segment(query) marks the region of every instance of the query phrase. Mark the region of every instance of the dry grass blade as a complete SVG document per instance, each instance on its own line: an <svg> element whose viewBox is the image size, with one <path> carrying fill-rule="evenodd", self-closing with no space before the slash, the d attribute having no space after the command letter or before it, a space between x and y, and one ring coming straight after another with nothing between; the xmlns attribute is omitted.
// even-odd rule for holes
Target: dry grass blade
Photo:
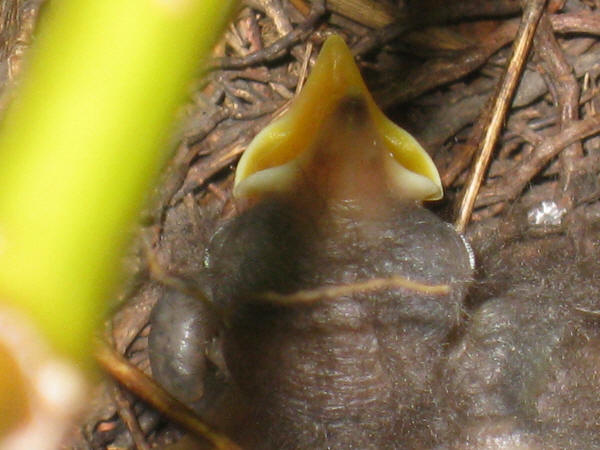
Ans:
<svg viewBox="0 0 600 450"><path fill-rule="evenodd" d="M212 443L215 449L226 450L237 450L241 448L228 438L212 429L205 423L189 408L177 400L119 354L103 342L99 342L96 351L96 359L106 372L112 376L128 389L167 415L174 421L180 424L190 431Z"/></svg>
<svg viewBox="0 0 600 450"><path fill-rule="evenodd" d="M499 136L504 121L533 41L533 37L545 6L545 0L531 0L526 3L521 24L508 65L500 82L496 95L492 111L474 164L469 176L460 205L457 219L455 223L456 228L460 233L464 232L471 216L477 195L491 158L492 153Z"/></svg>

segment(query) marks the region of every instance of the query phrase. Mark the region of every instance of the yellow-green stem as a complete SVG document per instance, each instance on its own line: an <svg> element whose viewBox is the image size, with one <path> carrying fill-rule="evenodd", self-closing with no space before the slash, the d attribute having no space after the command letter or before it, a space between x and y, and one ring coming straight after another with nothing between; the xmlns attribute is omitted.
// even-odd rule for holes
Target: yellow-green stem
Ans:
<svg viewBox="0 0 600 450"><path fill-rule="evenodd" d="M89 363L91 335L102 314L128 229L165 156L166 143L175 107L183 98L186 85L224 26L234 5L233 0L62 0L50 3L35 43L21 88L0 129L0 301L16 307L28 315L55 349L85 366Z"/></svg>

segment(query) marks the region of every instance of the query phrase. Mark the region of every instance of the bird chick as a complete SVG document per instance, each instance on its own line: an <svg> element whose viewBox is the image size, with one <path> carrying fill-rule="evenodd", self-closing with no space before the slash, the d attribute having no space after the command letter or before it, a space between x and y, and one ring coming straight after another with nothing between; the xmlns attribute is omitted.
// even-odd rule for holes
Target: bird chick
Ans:
<svg viewBox="0 0 600 450"><path fill-rule="evenodd" d="M597 419L600 403L597 393L600 388L600 365L599 298L600 280L596 258L583 259L579 249L565 236L552 235L538 238L512 238L493 250L489 248L479 259L484 277L475 302L479 303L472 314L464 335L450 352L443 373L446 384L441 387L446 408L441 408L442 415L451 422L443 448L462 449L583 449L600 447L600 427ZM597 231L581 239L592 239L597 243Z"/></svg>
<svg viewBox="0 0 600 450"><path fill-rule="evenodd" d="M217 409L237 409L244 412L215 423L248 448L285 449L426 447L433 444L434 378L447 336L457 324L472 269L469 251L456 231L420 205L420 201L438 199L442 194L440 179L429 156L410 135L389 121L375 105L342 38L329 37L303 90L288 112L258 135L239 162L233 195L249 207L215 233L207 252L207 294L223 325L220 336L228 379L235 400L223 400Z"/></svg>

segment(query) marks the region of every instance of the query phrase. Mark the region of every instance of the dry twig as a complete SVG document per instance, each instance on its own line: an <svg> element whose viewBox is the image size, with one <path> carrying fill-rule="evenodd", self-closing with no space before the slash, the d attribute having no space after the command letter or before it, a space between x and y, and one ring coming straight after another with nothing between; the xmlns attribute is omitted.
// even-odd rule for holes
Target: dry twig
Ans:
<svg viewBox="0 0 600 450"><path fill-rule="evenodd" d="M568 63L564 54L553 33L552 27L548 17L545 13L540 21L535 42L535 48L543 62L544 67L548 74L547 78L550 90L559 111L559 118L560 129L563 130L570 122L579 118L579 99L580 89L572 68ZM576 161L583 156L582 143L575 142L561 152L560 157L562 168L561 174L563 189L567 194L571 187L571 181L572 175L575 170Z"/></svg>
<svg viewBox="0 0 600 450"><path fill-rule="evenodd" d="M212 61L209 65L210 70L241 68L274 60L282 56L290 47L303 39L312 32L315 25L325 12L324 0L314 0L312 3L311 11L305 22L298 26L292 31L275 42L271 46L242 57L225 57Z"/></svg>
<svg viewBox="0 0 600 450"><path fill-rule="evenodd" d="M104 343L100 342L97 347L96 354L96 359L106 372L112 376L128 389L158 409L168 415L171 419L180 424L196 435L205 439L212 443L216 449L229 450L236 450L241 448L228 438L213 430L205 423L189 408L181 403L138 369L132 365L123 357Z"/></svg>
<svg viewBox="0 0 600 450"><path fill-rule="evenodd" d="M567 127L557 134L546 138L529 156L518 163L509 174L510 182L502 178L488 186L481 193L477 199L476 206L481 207L512 200L516 198L531 180L535 176L547 165L549 161L566 147L590 136L600 133L600 114L577 121L571 121Z"/></svg>
<svg viewBox="0 0 600 450"><path fill-rule="evenodd" d="M495 96L494 106L480 146L480 150L468 180L460 205L458 216L455 225L459 232L464 232L472 212L475 201L504 121L529 51L537 25L545 6L545 0L529 0L524 8L523 17L510 60Z"/></svg>
<svg viewBox="0 0 600 450"><path fill-rule="evenodd" d="M132 409L131 404L126 397L126 394L120 386L115 385L113 391L113 397L117 406L119 416L128 429L135 444L137 450L150 450L150 447L146 441L145 437L135 414Z"/></svg>

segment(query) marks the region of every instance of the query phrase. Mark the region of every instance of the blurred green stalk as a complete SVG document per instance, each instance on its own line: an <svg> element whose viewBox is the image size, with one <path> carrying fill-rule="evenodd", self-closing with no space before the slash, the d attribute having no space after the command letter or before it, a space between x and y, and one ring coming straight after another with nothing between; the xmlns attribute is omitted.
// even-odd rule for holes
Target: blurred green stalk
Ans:
<svg viewBox="0 0 600 450"><path fill-rule="evenodd" d="M186 86L224 27L235 4L233 0L61 0L50 2L34 45L18 95L0 129L0 301L18 308L28 316L58 352L88 367L91 355L91 334L102 317L128 231L166 156L165 151L175 108L183 100Z"/></svg>

